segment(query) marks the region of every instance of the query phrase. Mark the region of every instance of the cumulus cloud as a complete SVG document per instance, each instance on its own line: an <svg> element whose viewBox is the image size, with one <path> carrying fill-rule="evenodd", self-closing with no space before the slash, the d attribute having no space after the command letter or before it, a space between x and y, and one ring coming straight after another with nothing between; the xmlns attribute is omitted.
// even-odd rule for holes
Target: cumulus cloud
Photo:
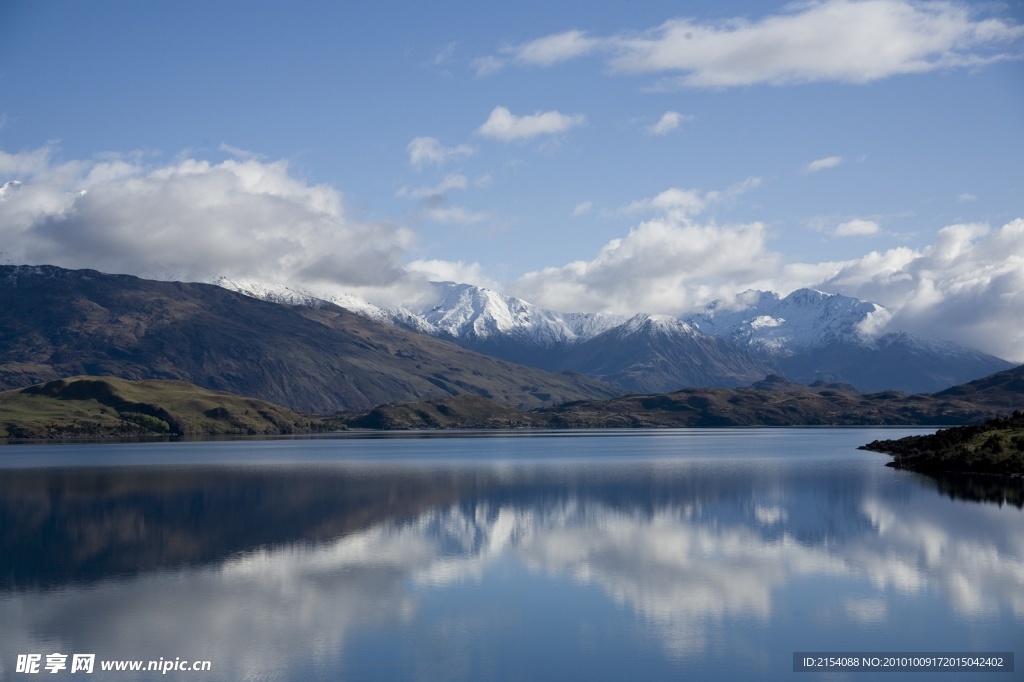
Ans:
<svg viewBox="0 0 1024 682"><path fill-rule="evenodd" d="M154 166L117 158L95 161L55 162L47 149L2 156L8 172L20 170L23 183L0 199L0 240L9 259L15 262L89 268L148 277L206 281L222 275L301 285L338 284L357 290L391 287L410 280L400 261L414 240L411 231L394 225L356 222L346 214L342 196L332 187L310 184L294 176L285 161L265 162L254 158L225 160L219 164L191 158Z"/></svg>
<svg viewBox="0 0 1024 682"><path fill-rule="evenodd" d="M671 84L686 87L730 87L764 83L776 85L821 81L864 83L902 74L921 73L948 68L971 67L1017 56L1011 45L1024 37L1024 26L1002 18L979 18L977 8L946 2L912 2L908 0L814 0L790 5L785 11L755 20L736 18L719 22L702 22L680 17L638 34L621 33L597 38L576 30L555 34L500 50L500 54L478 60L478 72L491 72L511 63L545 66L599 52L605 54L611 71L621 73L679 73Z"/></svg>
<svg viewBox="0 0 1024 682"><path fill-rule="evenodd" d="M476 262L453 261L436 259L410 261L407 266L410 271L423 275L427 280L443 282L447 281L470 284L494 290L498 290L501 286L487 274L481 264Z"/></svg>
<svg viewBox="0 0 1024 682"><path fill-rule="evenodd" d="M844 161L842 157L838 156L831 156L815 160L807 164L805 168L805 172L812 173L838 166Z"/></svg>
<svg viewBox="0 0 1024 682"><path fill-rule="evenodd" d="M681 220L704 212L710 205L727 202L759 186L761 182L760 177L752 177L733 185L723 191L714 190L705 192L695 189L670 188L653 197L634 201L618 211L619 215L626 215L657 212L676 220Z"/></svg>
<svg viewBox="0 0 1024 682"><path fill-rule="evenodd" d="M340 192L296 178L284 161L229 159L219 163L189 158L148 164L134 157L57 161L54 147L15 153L0 152L0 167L9 181L0 186L0 244L7 262L89 268L156 278L208 281L221 275L314 288L329 286L382 304L409 301L428 279L439 277L496 287L478 265L436 260L401 264L415 246L412 232L392 224L359 222L347 215ZM624 207L617 214L638 221L626 235L608 242L589 258L526 273L502 290L537 304L563 311L645 312L679 314L692 311L715 299L734 300L745 289L771 290L784 294L803 286L872 300L891 309L891 318L877 320L875 331L902 330L963 343L1014 361L1024 361L1024 218L996 227L983 224L957 224L941 228L929 245L873 251L846 261L791 263L770 247L771 233L762 222L720 225L702 215L710 208L758 185L756 177L720 191L672 188ZM466 187L468 179L452 173L435 186L407 189L408 196L424 201L427 220L469 226L490 219L487 214L433 200L440 193ZM834 229L837 236L880 233L877 222L853 218Z"/></svg>
<svg viewBox="0 0 1024 682"><path fill-rule="evenodd" d="M674 111L666 111L659 120L659 121L647 128L648 133L659 136L665 135L678 128L685 118L679 113Z"/></svg>
<svg viewBox="0 0 1024 682"><path fill-rule="evenodd" d="M702 212L706 205L705 197L699 190L675 188L670 188L653 197L633 201L621 211L626 214L633 214L652 211L661 211L678 216L684 216L696 214Z"/></svg>
<svg viewBox="0 0 1024 682"><path fill-rule="evenodd" d="M758 186L760 178L747 179L724 190L704 192L696 189L670 188L652 197L634 201L617 212L620 216L654 216L643 221L626 235L605 244L594 258L526 273L509 286L510 294L559 311L590 311L623 314L646 312L677 314L693 309L715 298L730 297L742 290L767 286L783 265L781 255L769 251L766 244L769 233L762 222L721 226L711 222L701 223L695 219L711 206L728 201Z"/></svg>
<svg viewBox="0 0 1024 682"><path fill-rule="evenodd" d="M56 145L50 144L34 150L30 150L12 154L0 149L0 175L7 177L21 178L38 174L48 169L51 163L51 159L56 150Z"/></svg>
<svg viewBox="0 0 1024 682"><path fill-rule="evenodd" d="M818 287L878 302L894 310L889 327L947 339L978 348L1013 361L1024 363L1024 219L1016 219L995 230L983 224L957 224L940 229L933 243L919 250L903 247L881 252L872 252L860 258L834 264L833 272L818 283Z"/></svg>
<svg viewBox="0 0 1024 682"><path fill-rule="evenodd" d="M624 237L607 242L593 259L576 261L560 267L551 267L525 274L509 286L514 295L549 308L566 311L597 311L620 314L631 314L640 311L678 314L732 291L739 282L741 288L752 288L774 274L781 265L781 257L766 249L767 230L762 223L725 226L695 223L679 217L666 216L642 222Z"/></svg>
<svg viewBox="0 0 1024 682"><path fill-rule="evenodd" d="M503 141L525 140L541 135L548 135L562 133L585 122L584 115L566 115L557 111L539 112L531 115L515 116L507 107L497 106L492 111L488 119L477 131L480 135Z"/></svg>
<svg viewBox="0 0 1024 682"><path fill-rule="evenodd" d="M593 257L526 273L506 287L508 293L555 310L631 314L642 311L677 315L694 311L715 299L735 303L746 289L772 290L784 295L804 286L878 302L892 311L871 321L873 333L901 330L960 343L1019 363L1024 360L1024 219L1016 219L995 230L982 224L952 225L939 230L933 243L917 250L903 246L844 261L808 263L790 262L769 247L770 233L762 222L726 226L698 219L712 192L673 189L630 205L622 214L649 212L658 214L602 246ZM877 234L880 227L873 221L854 218L838 226L836 235Z"/></svg>
<svg viewBox="0 0 1024 682"><path fill-rule="evenodd" d="M863 219L853 219L840 224L835 228L834 235L838 237L872 235L878 233L880 229L879 224L875 221Z"/></svg>
<svg viewBox="0 0 1024 682"><path fill-rule="evenodd" d="M445 147L438 139L431 137L416 137L407 146L410 164L416 168L426 165L441 165L449 161L467 157L475 153L475 149L469 145L458 145L454 147Z"/></svg>

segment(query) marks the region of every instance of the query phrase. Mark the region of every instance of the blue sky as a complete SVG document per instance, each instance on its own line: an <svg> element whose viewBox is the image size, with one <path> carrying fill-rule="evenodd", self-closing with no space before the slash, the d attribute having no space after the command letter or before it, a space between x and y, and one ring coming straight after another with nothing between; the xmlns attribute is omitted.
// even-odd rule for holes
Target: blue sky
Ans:
<svg viewBox="0 0 1024 682"><path fill-rule="evenodd" d="M890 327L935 334L1023 361L1024 308L1024 2L982 3L824 0L794 3L705 2L486 3L58 2L9 0L0 7L0 184L11 181L0 198L0 251L5 262L42 262L159 277L208 280L220 274L344 290L384 303L413 298L425 278L480 283L555 309L682 313L752 287L782 292L806 285L877 301L895 310Z"/></svg>

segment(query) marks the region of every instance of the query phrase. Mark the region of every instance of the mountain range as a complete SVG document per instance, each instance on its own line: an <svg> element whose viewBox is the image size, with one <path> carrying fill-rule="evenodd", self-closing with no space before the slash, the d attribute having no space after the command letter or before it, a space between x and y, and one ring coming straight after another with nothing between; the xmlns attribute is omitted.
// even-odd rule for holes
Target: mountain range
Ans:
<svg viewBox="0 0 1024 682"><path fill-rule="evenodd" d="M945 342L918 338L904 333L870 336L871 324L889 314L879 305L838 295L802 289L784 297L766 292L748 292L731 308L716 302L684 319L647 313L630 317L585 313L558 313L469 284L432 283L419 304L383 309L346 294L325 295L299 289L223 278L211 284L158 281L49 266L0 266L0 391L78 375L116 376L128 379L173 379L269 401L295 410L320 413L366 409L386 403L443 399L462 394L476 395L519 408L536 408L573 400L600 400L628 393L667 393L686 388L739 388L779 374L799 383L845 384L854 391L896 390L932 393L1013 367L1011 363Z"/></svg>
<svg viewBox="0 0 1024 682"><path fill-rule="evenodd" d="M256 298L312 307L324 301L345 307L365 317L454 342L463 347L498 358L551 371L575 371L608 383L622 391L640 393L670 392L689 387L743 387L774 373L800 383L845 383L860 391L898 390L911 393L934 392L1012 367L1011 362L945 341L918 337L904 332L872 333L891 313L881 305L846 296L802 288L784 297L772 292L747 291L731 307L715 300L698 313L681 318L643 313L631 317L586 313L559 313L481 287L450 282L433 282L423 304L379 308L359 299L221 278L217 284Z"/></svg>
<svg viewBox="0 0 1024 682"><path fill-rule="evenodd" d="M519 407L533 407L573 400L609 398L619 392L608 385L580 374L547 372L476 353L448 341L375 320L328 302L312 305L284 305L247 296L210 284L153 281L130 276L46 266L0 266L0 391L80 375L116 376L127 379L172 379L264 400L305 412L324 413L344 409L363 409L394 401L429 399L471 393Z"/></svg>

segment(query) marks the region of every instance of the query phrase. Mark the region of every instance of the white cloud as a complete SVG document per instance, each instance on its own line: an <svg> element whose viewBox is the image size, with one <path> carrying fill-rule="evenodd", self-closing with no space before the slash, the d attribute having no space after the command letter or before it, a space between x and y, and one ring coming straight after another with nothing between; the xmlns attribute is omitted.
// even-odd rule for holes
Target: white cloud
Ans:
<svg viewBox="0 0 1024 682"><path fill-rule="evenodd" d="M346 215L342 196L332 187L309 184L292 176L287 163L229 159L218 164L190 158L152 167L123 160L53 162L45 149L2 157L9 167L30 171L18 191L7 193L0 202L0 242L13 262L88 268L150 277L206 281L222 275L301 285L331 283L358 289L386 288L411 282L400 261L414 239L410 231L389 224L356 222Z"/></svg>
<svg viewBox="0 0 1024 682"><path fill-rule="evenodd" d="M811 173L835 167L843 163L844 159L839 156L831 156L815 160L807 164L804 171Z"/></svg>
<svg viewBox="0 0 1024 682"><path fill-rule="evenodd" d="M678 112L667 112L654 124L647 127L647 132L653 135L667 135L678 127L686 118Z"/></svg>
<svg viewBox="0 0 1024 682"><path fill-rule="evenodd" d="M452 147L445 147L434 137L416 137L407 146L410 163L413 167L419 168L427 164L440 165L454 159L464 158L472 155L476 151L472 146L463 144Z"/></svg>
<svg viewBox="0 0 1024 682"><path fill-rule="evenodd" d="M956 341L1017 362L1024 362L1024 219L1016 219L995 230L980 224L953 225L941 229L933 243L919 250L904 247L882 252L872 252L860 258L834 265L832 273L816 284L820 288L876 301L894 310L889 327Z"/></svg>
<svg viewBox="0 0 1024 682"><path fill-rule="evenodd" d="M695 215L703 212L706 206L706 198L699 190L675 188L668 188L654 197L633 201L620 212L627 214L635 214L656 211L680 217Z"/></svg>
<svg viewBox="0 0 1024 682"><path fill-rule="evenodd" d="M872 235L878 233L880 228L877 222L871 220L859 219L853 219L842 223L835 228L834 235L838 237Z"/></svg>
<svg viewBox="0 0 1024 682"><path fill-rule="evenodd" d="M510 285L511 294L554 310L569 311L598 311L623 314L645 311L679 314L732 290L740 282L738 290L754 288L766 278L770 278L781 266L781 257L766 250L767 231L762 223L725 226L695 224L681 217L665 217L642 222L625 237L607 242L593 259L527 273Z"/></svg>
<svg viewBox="0 0 1024 682"><path fill-rule="evenodd" d="M22 178L35 175L43 172L50 166L52 157L56 152L56 144L49 144L37 149L13 154L0 150L0 174L5 180L9 178Z"/></svg>
<svg viewBox="0 0 1024 682"><path fill-rule="evenodd" d="M902 74L921 73L948 68L971 67L1018 56L1010 45L1024 37L1024 26L999 18L978 18L978 8L947 2L912 2L908 0L812 0L789 5L785 11L752 21L741 17L712 23L683 18L672 19L646 32L595 37L576 31L555 34L500 51L503 56L478 59L478 73L486 63L491 72L510 62L546 66L597 52L607 53L610 70L621 73L682 73L672 84L685 87L730 87L764 83L776 85L820 81L863 83Z"/></svg>
<svg viewBox="0 0 1024 682"><path fill-rule="evenodd" d="M461 174L456 173L447 175L440 183L434 186L412 187L404 186L397 191L396 195L403 198L416 199L434 199L441 198L447 192L451 190L465 190L468 185L468 178Z"/></svg>
<svg viewBox="0 0 1024 682"><path fill-rule="evenodd" d="M520 63L540 66L549 66L587 54L599 48L602 41L588 37L584 32L577 30L572 30L547 36L520 45L505 51Z"/></svg>
<svg viewBox="0 0 1024 682"><path fill-rule="evenodd" d="M618 211L619 215L626 215L655 212L662 213L675 220L680 220L703 213L710 205L728 202L761 185L761 178L751 177L733 185L723 191L714 190L706 192L694 189L670 188L651 198L636 200Z"/></svg>
<svg viewBox="0 0 1024 682"><path fill-rule="evenodd" d="M976 195L969 193L961 193L956 200L959 202L971 202L977 199Z"/></svg>
<svg viewBox="0 0 1024 682"><path fill-rule="evenodd" d="M500 285L485 273L483 266L476 262L471 263L434 259L428 260L415 260L407 264L407 270L423 275L428 281L449 281L461 283L466 283L494 290L498 289Z"/></svg>
<svg viewBox="0 0 1024 682"><path fill-rule="evenodd" d="M604 41L589 37L586 33L578 30L570 30L558 34L554 34L513 46L500 48L500 56L493 55L475 59L473 64L479 77L498 72L511 62L523 65L546 67L584 55L601 48Z"/></svg>
<svg viewBox="0 0 1024 682"><path fill-rule="evenodd" d="M488 119L477 131L481 135L503 141L523 140L542 135L557 134L584 123L586 118L582 115L566 115L556 111L540 112L531 115L515 116L507 107L497 106L492 111Z"/></svg>
<svg viewBox="0 0 1024 682"><path fill-rule="evenodd" d="M312 185L293 176L286 162L231 159L218 163L188 158L148 164L133 157L56 161L52 147L16 153L0 152L0 164L19 179L0 192L0 244L8 262L92 268L147 277L207 281L221 275L315 288L328 283L374 302L400 302L419 291L426 270L493 285L477 265L417 260L433 265L402 266L415 241L411 231L388 223L359 223L346 214L342 195L330 186ZM1024 363L1024 219L1012 220L997 229L983 224L952 225L939 230L931 244L915 249L904 246L836 262L790 263L770 248L768 229L760 222L726 226L698 218L708 208L759 185L753 177L721 192L672 188L622 209L619 214L638 216L639 223L623 237L609 241L590 258L527 273L511 284L507 293L561 311L684 313L715 299L730 299L749 287L786 293L804 285L875 301L893 310L890 321L878 320L878 328L899 329L962 343ZM488 214L430 201L423 217L447 224L471 225L492 219ZM880 233L872 220L858 219L844 222L834 234ZM460 189L468 181L452 173L437 186L408 192Z"/></svg>
<svg viewBox="0 0 1024 682"><path fill-rule="evenodd" d="M678 128L683 121L683 117L680 113L673 111L666 111L659 120L659 121L647 128L648 132L653 135L662 136Z"/></svg>
<svg viewBox="0 0 1024 682"><path fill-rule="evenodd" d="M593 202L588 200L579 203L575 206L572 212L572 216L575 217L581 216L590 213L593 207Z"/></svg>
<svg viewBox="0 0 1024 682"><path fill-rule="evenodd" d="M804 286L878 302L893 311L890 317L871 320L875 332L903 330L925 336L954 341L1017 362L1024 362L1024 219L1013 220L995 231L984 225L953 225L939 230L933 243L920 249L899 247L844 261L809 263L788 262L768 246L769 234L764 224L719 225L695 220L711 199L730 194L673 189L626 207L620 214L655 211L658 215L632 228L626 236L609 241L593 257L526 273L510 284L507 293L555 310L632 314L638 312L678 314L695 310L716 298L731 302L746 289L770 290L785 294ZM880 233L877 222L854 218L836 228L836 236Z"/></svg>

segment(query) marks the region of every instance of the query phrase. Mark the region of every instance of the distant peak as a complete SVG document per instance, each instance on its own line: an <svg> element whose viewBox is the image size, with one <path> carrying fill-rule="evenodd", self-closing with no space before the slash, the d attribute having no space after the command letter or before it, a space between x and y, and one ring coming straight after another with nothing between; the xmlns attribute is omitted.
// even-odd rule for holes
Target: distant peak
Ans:
<svg viewBox="0 0 1024 682"><path fill-rule="evenodd" d="M658 331L664 333L672 332L693 335L697 333L693 325L668 315L640 313L630 318L623 326L623 330L629 333L636 333L642 331Z"/></svg>

